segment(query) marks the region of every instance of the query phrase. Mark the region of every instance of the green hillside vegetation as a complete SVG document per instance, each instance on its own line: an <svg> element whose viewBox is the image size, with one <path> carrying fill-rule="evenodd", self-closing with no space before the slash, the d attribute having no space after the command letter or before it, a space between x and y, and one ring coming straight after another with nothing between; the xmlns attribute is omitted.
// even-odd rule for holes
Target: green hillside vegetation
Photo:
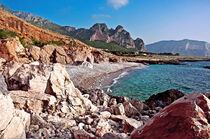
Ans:
<svg viewBox="0 0 210 139"><path fill-rule="evenodd" d="M94 41L84 40L80 40L83 42L95 48L101 49L101 50L113 52L113 51L128 52L133 52L137 50L135 49L128 49L121 46L120 46L114 42L107 43L102 41Z"/></svg>
<svg viewBox="0 0 210 139"><path fill-rule="evenodd" d="M0 39L5 39L10 37L14 37L18 36L15 32L11 31L10 31L7 29L0 29Z"/></svg>
<svg viewBox="0 0 210 139"><path fill-rule="evenodd" d="M7 29L0 29L0 39L4 39L12 37L18 37L20 41L23 46L28 48L32 45L35 45L39 47L43 47L43 46L48 44L60 46L64 45L64 42L60 41L45 42L40 40L38 40L34 38L33 37L32 42L28 42L26 43L23 38L22 38L15 32L11 31Z"/></svg>

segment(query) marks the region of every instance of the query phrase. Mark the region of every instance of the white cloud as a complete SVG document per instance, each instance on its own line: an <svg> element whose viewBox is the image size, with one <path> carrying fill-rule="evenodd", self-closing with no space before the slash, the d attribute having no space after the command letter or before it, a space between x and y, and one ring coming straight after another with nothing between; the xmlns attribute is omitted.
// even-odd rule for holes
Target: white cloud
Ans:
<svg viewBox="0 0 210 139"><path fill-rule="evenodd" d="M93 16L92 14L92 19L97 20L95 19L104 18L111 18L111 16L110 15L100 14L94 14Z"/></svg>
<svg viewBox="0 0 210 139"><path fill-rule="evenodd" d="M129 2L129 0L107 0L108 4L115 8L116 9L118 9L122 7L123 6L127 5Z"/></svg>

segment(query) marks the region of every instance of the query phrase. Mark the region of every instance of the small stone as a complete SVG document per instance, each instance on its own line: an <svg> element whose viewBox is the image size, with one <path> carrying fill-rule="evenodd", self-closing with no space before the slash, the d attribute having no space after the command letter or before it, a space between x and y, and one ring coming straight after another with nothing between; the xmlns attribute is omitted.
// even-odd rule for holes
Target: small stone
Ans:
<svg viewBox="0 0 210 139"><path fill-rule="evenodd" d="M111 115L111 113L107 111L103 111L105 112L100 112L100 117L105 119L109 119Z"/></svg>
<svg viewBox="0 0 210 139"><path fill-rule="evenodd" d="M79 123L78 126L81 131L85 125L84 123Z"/></svg>
<svg viewBox="0 0 210 139"><path fill-rule="evenodd" d="M109 102L109 106L116 105L117 103L116 99L115 98L111 98L111 100Z"/></svg>
<svg viewBox="0 0 210 139"><path fill-rule="evenodd" d="M123 104L125 111L126 116L131 117L131 116L135 116L135 115L139 114L137 109L133 106L132 105L132 104L128 102L124 102Z"/></svg>
<svg viewBox="0 0 210 139"><path fill-rule="evenodd" d="M118 103L120 104L114 105L112 107L114 111L115 115L125 115L125 112L124 107L122 103Z"/></svg>
<svg viewBox="0 0 210 139"><path fill-rule="evenodd" d="M73 134L75 139L93 139L96 137L94 135L89 133L84 130L76 130L78 131L74 131Z"/></svg>

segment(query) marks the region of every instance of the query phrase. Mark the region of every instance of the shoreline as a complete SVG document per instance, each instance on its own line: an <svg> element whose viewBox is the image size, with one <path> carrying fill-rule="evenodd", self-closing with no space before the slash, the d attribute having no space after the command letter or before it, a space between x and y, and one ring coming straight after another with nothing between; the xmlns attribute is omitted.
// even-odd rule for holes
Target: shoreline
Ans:
<svg viewBox="0 0 210 139"><path fill-rule="evenodd" d="M85 67L79 67L79 69L77 65L77 76L76 74L77 77L73 76L70 75L75 74L74 66L67 66L67 72L69 73L70 77L71 81L72 80L76 87L81 88L90 89L94 89L98 88L104 90L104 89L108 89L108 87L112 86L114 82L114 79L119 78L119 77L122 73L127 72L136 68L144 68L145 65L138 63L130 63L124 62L126 63L104 64L94 64L93 69L91 69L83 71L83 68ZM108 71L106 70L107 66L109 66ZM118 68L114 69L111 69L115 67L117 67ZM117 66L121 65L121 67L118 67ZM100 67L100 71L98 70ZM78 71L78 70L82 70L80 71ZM79 80L77 79L80 78ZM106 67L103 67L104 66Z"/></svg>

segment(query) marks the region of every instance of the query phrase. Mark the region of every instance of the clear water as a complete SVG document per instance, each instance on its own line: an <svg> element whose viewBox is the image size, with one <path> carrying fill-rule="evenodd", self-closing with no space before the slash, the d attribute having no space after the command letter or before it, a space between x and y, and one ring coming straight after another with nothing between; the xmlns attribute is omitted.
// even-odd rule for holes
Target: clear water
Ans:
<svg viewBox="0 0 210 139"><path fill-rule="evenodd" d="M206 61L202 62L185 62L185 63L190 65L151 65L145 68L141 69L136 69L131 71L127 74L121 78L119 78L117 82L110 88L112 90L111 94L121 96L133 97L138 99L140 100L144 100L146 99L153 94L154 94L165 91L171 89L177 89L181 91L186 94L191 93L196 91L201 92L210 92L210 69L204 69L203 66L210 66L210 61Z"/></svg>

